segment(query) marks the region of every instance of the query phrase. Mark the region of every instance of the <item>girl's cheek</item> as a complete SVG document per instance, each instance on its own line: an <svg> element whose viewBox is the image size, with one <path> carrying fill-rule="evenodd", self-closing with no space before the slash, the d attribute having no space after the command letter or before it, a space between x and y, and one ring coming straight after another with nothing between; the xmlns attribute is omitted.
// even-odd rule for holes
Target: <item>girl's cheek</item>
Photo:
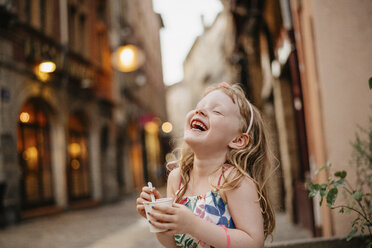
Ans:
<svg viewBox="0 0 372 248"><path fill-rule="evenodd" d="M191 118L191 117L195 111L193 110L189 111L186 115L186 118Z"/></svg>
<svg viewBox="0 0 372 248"><path fill-rule="evenodd" d="M194 111L191 111L187 113L185 121L187 125L188 122L189 123L193 115Z"/></svg>

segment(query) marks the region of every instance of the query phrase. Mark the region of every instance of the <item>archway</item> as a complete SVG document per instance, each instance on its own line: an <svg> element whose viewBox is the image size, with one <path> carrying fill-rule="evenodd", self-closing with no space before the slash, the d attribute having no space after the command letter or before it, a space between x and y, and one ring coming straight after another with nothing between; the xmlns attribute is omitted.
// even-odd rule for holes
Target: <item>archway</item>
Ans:
<svg viewBox="0 0 372 248"><path fill-rule="evenodd" d="M83 114L79 113L76 113L70 116L68 124L68 148L67 171L67 179L69 200L72 201L90 198L91 194L90 179L89 160L88 147L88 142L87 121Z"/></svg>
<svg viewBox="0 0 372 248"><path fill-rule="evenodd" d="M21 170L22 174L21 179L21 206L23 210L54 204L53 177L51 164L50 133L50 118L51 108L45 101L40 98L30 98L23 106L19 114L18 131L18 141L17 145Z"/></svg>

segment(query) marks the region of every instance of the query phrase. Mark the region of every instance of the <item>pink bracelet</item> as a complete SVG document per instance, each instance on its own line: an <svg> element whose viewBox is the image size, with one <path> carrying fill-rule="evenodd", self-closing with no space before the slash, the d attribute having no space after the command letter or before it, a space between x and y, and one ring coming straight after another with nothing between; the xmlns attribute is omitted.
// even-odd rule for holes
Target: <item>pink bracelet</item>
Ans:
<svg viewBox="0 0 372 248"><path fill-rule="evenodd" d="M230 240L230 236L228 232L228 230L225 225L218 225L220 226L225 230L227 238L227 248L230 248L231 244L230 246L231 241Z"/></svg>

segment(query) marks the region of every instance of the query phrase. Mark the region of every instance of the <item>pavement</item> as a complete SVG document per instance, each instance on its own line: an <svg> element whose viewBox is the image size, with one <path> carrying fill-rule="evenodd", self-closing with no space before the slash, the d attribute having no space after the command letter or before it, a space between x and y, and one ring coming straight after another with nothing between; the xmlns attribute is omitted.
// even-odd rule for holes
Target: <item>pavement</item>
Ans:
<svg viewBox="0 0 372 248"><path fill-rule="evenodd" d="M162 247L157 241L154 234L150 233L148 229L147 222L136 212L135 196L119 202L88 209L75 210L45 217L40 217L22 221L20 224L0 230L0 247L4 248L99 248L108 247L113 248L118 247L122 248L145 247L151 247L153 248Z"/></svg>
<svg viewBox="0 0 372 248"><path fill-rule="evenodd" d="M124 248L145 247L158 248L162 247L157 241L155 235L149 232L148 225L145 219L139 216L135 207L135 197L128 197L127 199L114 203L100 206L88 209L75 210L49 216L36 218L22 221L20 224L4 229L0 229L0 248L67 248ZM277 227L274 233L274 242L281 241L299 239L303 239L311 237L311 233L305 230L291 224L288 217L285 213L278 213L276 218L277 222Z"/></svg>
<svg viewBox="0 0 372 248"><path fill-rule="evenodd" d="M275 212L276 223L276 227L273 233L273 242L271 242L271 238L269 236L267 239L265 243L268 244L274 244L277 242L288 241L301 240L308 239L313 237L312 232L308 230L297 225L294 225L290 220L289 216L284 212L277 212L276 214Z"/></svg>

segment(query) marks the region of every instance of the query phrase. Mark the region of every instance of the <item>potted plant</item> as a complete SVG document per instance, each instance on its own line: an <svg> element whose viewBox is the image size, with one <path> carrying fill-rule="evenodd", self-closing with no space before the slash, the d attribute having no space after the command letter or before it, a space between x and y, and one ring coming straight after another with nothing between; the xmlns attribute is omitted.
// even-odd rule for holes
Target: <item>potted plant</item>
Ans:
<svg viewBox="0 0 372 248"><path fill-rule="evenodd" d="M356 234L362 234L362 237L365 247L372 248L372 188L372 118L370 118L370 124L368 130L358 126L358 131L356 132L355 139L351 144L353 148L352 157L352 165L356 167L357 184L353 186L347 179L348 175L345 170L337 171L331 176L328 178L326 183L320 183L308 182L306 186L309 191L309 197L312 198L319 194L320 198L319 204L322 205L324 198L329 207L334 210L338 210L342 214L348 214L352 212L356 212L356 217L352 222L352 227L346 238L347 241L351 240ZM340 192L343 192L346 203L336 204L336 200ZM316 175L320 171L331 167L331 163L329 162L315 172ZM370 86L372 89L372 83L370 79ZM359 135L363 133L363 137Z"/></svg>

